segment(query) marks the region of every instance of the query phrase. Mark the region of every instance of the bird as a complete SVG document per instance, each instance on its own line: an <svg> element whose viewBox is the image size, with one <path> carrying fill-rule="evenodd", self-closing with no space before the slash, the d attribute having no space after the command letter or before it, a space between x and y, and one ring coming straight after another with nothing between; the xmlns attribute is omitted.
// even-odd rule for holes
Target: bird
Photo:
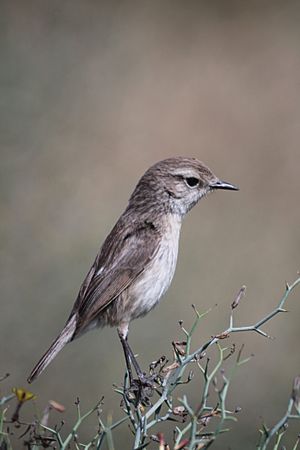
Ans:
<svg viewBox="0 0 300 450"><path fill-rule="evenodd" d="M180 233L182 222L187 213L203 198L208 194L217 190L238 190L237 186L219 179L206 165L195 158L176 156L159 161L150 167L139 180L130 198L126 208L105 240L83 282L69 316L61 332L33 369L27 380L30 383L39 376L65 345L94 328L107 326L116 327L123 349L130 380L133 379L131 363L139 379L142 383L144 375L127 340L130 321L144 316L156 306L169 287L173 278L176 266Z"/></svg>

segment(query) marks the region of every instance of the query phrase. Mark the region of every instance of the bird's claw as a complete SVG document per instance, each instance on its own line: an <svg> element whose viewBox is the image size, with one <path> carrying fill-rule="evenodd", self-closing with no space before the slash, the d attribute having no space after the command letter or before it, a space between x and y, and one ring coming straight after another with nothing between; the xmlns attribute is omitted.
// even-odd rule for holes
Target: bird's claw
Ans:
<svg viewBox="0 0 300 450"><path fill-rule="evenodd" d="M138 378L132 380L128 389L127 390L127 399L131 402L135 403L136 405L141 404L144 406L149 406L151 403L150 399L153 395L156 388L155 383L157 382L156 375L152 375L148 376L144 373L138 376Z"/></svg>

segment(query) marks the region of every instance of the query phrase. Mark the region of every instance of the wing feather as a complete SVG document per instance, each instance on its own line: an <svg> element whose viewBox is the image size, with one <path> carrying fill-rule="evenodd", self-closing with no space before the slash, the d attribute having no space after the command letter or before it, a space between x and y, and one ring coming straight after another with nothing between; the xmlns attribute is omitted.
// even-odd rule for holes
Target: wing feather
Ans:
<svg viewBox="0 0 300 450"><path fill-rule="evenodd" d="M159 242L157 231L146 222L138 226L122 227L119 221L104 243L91 268L83 282L70 316L76 314L78 319L77 325L76 334L91 323L100 313L126 289L127 289L136 278L141 275L151 261L157 250Z"/></svg>

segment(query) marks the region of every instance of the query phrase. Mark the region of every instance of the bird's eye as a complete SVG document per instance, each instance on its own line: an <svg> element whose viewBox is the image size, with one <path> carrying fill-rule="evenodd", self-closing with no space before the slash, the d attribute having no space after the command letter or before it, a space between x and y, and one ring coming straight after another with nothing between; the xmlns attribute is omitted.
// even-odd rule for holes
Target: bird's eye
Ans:
<svg viewBox="0 0 300 450"><path fill-rule="evenodd" d="M193 188L199 185L199 179L195 177L188 177L184 179L186 180L185 181L188 186L188 187Z"/></svg>

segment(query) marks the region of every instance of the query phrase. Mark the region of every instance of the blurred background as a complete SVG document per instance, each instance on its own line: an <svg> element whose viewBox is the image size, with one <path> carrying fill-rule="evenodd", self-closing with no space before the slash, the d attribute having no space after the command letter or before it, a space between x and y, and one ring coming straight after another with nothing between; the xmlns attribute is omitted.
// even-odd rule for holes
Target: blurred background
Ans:
<svg viewBox="0 0 300 450"><path fill-rule="evenodd" d="M217 304L198 329L194 341L195 346L227 327L230 304L242 283L247 285L247 296L236 312L237 323L247 325L262 317L276 305L284 290L284 281L293 281L299 268L300 226L299 192L300 134L300 3L295 1L121 1L1 1L1 31L0 49L1 153L0 175L1 191L1 373L10 372L11 377L0 385L3 392L13 386L27 386L26 376L64 324L82 281L103 240L126 205L129 195L143 172L156 161L174 155L194 156L204 161L220 177L239 186L239 193L221 192L209 197L191 212L183 226L178 267L173 284L161 304L145 318L131 324L130 341L143 368L163 353L171 357L171 340L181 338L178 326L179 318L189 327L193 320L192 302L201 312ZM285 412L293 378L299 373L299 331L300 289L290 297L287 307L290 312L271 321L266 328L275 340L244 334L230 339L238 345L245 344L244 356L254 353L254 358L240 369L231 388L228 407L242 406L238 423L216 443L215 448L253 449L258 439L258 429L263 419L270 425ZM114 328L90 333L66 347L31 389L37 394L38 408L42 410L48 399L54 399L66 405L69 423L75 414L74 401L79 395L83 409L91 408L104 394L104 416L120 417L119 399L111 384L121 384L124 370L123 354ZM131 449L125 426L118 435L119 448ZM189 390L195 403L202 390L199 379ZM91 435L92 426L81 431L83 441Z"/></svg>

